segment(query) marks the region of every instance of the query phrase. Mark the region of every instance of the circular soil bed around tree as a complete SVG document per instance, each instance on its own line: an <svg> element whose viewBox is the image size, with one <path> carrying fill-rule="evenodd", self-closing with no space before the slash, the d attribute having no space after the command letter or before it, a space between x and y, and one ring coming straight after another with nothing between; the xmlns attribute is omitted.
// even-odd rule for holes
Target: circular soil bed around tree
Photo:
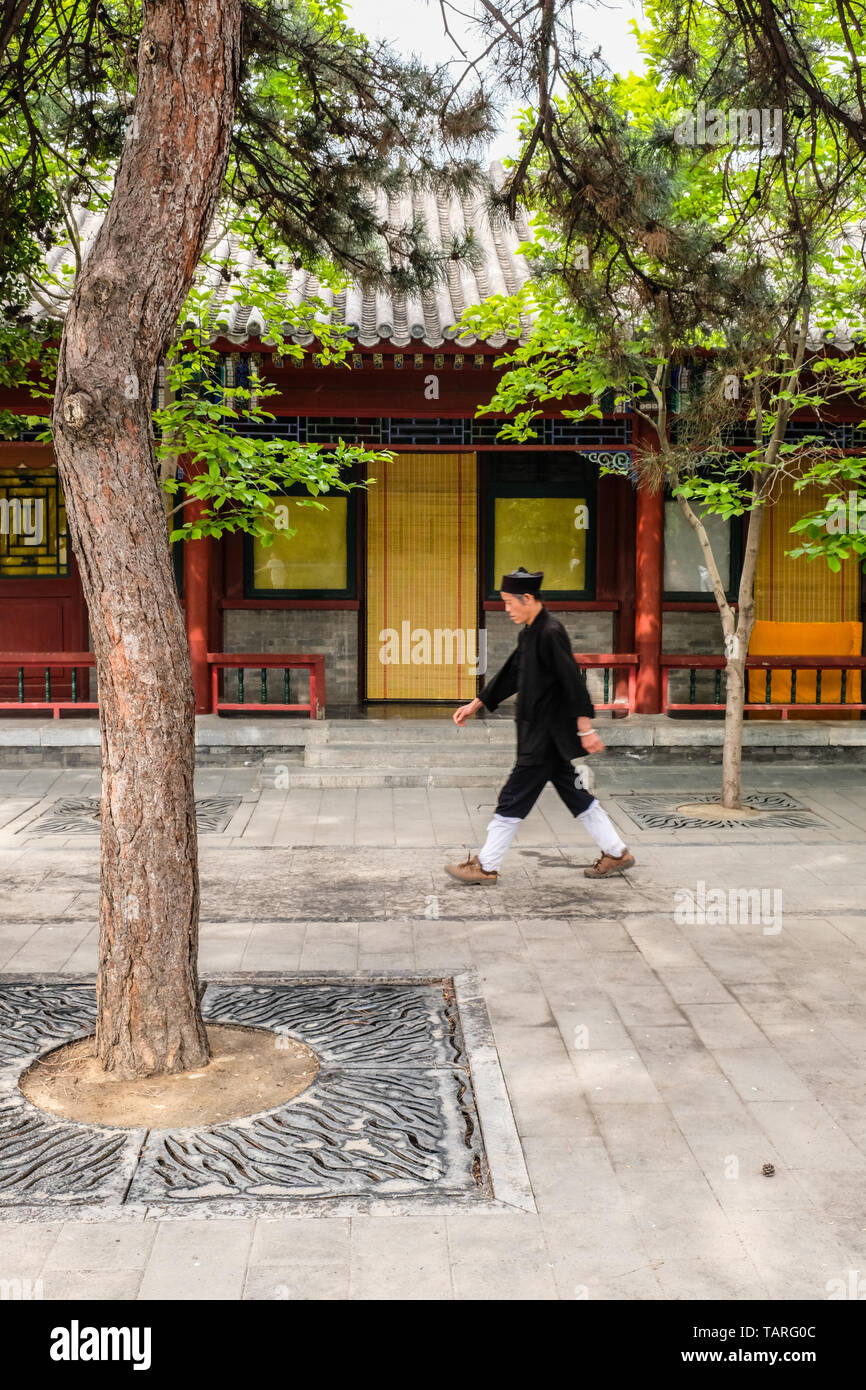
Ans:
<svg viewBox="0 0 866 1390"><path fill-rule="evenodd" d="M721 818L740 821L751 821L759 819L768 813L761 810L745 806L738 808L724 808L720 803L710 802L696 802L677 805L675 809L678 814L714 821Z"/></svg>
<svg viewBox="0 0 866 1390"><path fill-rule="evenodd" d="M304 1044L271 1030L213 1024L206 1029L212 1053L210 1064L196 1070L129 1081L119 1080L102 1070L96 1057L94 1037L76 1040L43 1055L21 1076L19 1087L28 1100L45 1111L76 1121L119 1127L161 1129L203 1126L237 1119L272 1109L298 1095L311 1085L320 1069L317 1055Z"/></svg>

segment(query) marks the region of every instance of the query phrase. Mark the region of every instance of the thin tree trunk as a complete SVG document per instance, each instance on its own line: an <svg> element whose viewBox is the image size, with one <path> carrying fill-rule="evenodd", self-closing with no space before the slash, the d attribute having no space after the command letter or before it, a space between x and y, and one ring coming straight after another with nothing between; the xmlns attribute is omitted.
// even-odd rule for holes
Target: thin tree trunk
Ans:
<svg viewBox="0 0 866 1390"><path fill-rule="evenodd" d="M199 895L194 797L194 702L184 623L174 586L164 510L156 469L150 411L155 370L190 285L225 174L238 79L241 19L240 0L155 0L144 7L135 114L119 166L110 208L76 283L60 349L53 417L56 453L72 539L88 607L99 681L102 746L102 837L97 1044L103 1067L124 1078L179 1071L206 1063L209 1050L198 1004L197 959Z"/></svg>
<svg viewBox="0 0 866 1390"><path fill-rule="evenodd" d="M786 344L793 362L785 383L785 395L779 397L773 431L764 453L760 469L752 471L748 534L740 577L736 617L727 596L719 569L705 525L685 497L676 497L682 511L698 540L708 568L723 629L726 660L725 726L723 744L721 805L727 809L740 809L742 805L742 745L747 676L746 665L749 643L755 620L755 582L764 511L792 409L790 402L799 383L804 361L809 330L809 296L806 288L803 318L794 343ZM764 410L760 377L756 375L752 383L756 446L762 448L764 437ZM658 404L660 453L664 454L667 448L664 383L657 373L656 381L650 384Z"/></svg>
<svg viewBox="0 0 866 1390"><path fill-rule="evenodd" d="M724 636L726 663L725 719L723 741L721 803L726 809L741 807L742 787L741 771L742 755L742 737L745 691L745 658L751 627L750 622L744 643L740 643L741 613L737 616L736 625L732 607L728 601L719 569L705 525L686 499L680 496L678 500L682 511L694 531L699 542L712 580L714 596L718 607ZM754 559L753 555L752 578L754 574ZM748 562L744 561L744 574ZM740 596L744 587L741 582Z"/></svg>
<svg viewBox="0 0 866 1390"><path fill-rule="evenodd" d="M728 657L726 665L726 689L722 773L721 805L727 809L739 809L742 804L742 747L746 675L745 668L745 657Z"/></svg>
<svg viewBox="0 0 866 1390"><path fill-rule="evenodd" d="M793 362L785 384L785 395L778 398L773 432L765 450L761 472L752 472L752 489L753 505L749 513L748 533L739 584L736 627L731 634L722 614L726 637L727 664L726 669L727 680L722 779L722 805L726 808L740 808L742 804L742 744L747 675L745 664L755 619L755 583L765 504L791 414L790 401L799 384L809 332L809 297L807 288L802 322L795 343L788 346ZM756 446L762 446L764 413L760 378L756 376L753 382L753 394Z"/></svg>
<svg viewBox="0 0 866 1390"><path fill-rule="evenodd" d="M727 682L722 777L722 805L726 808L740 808L742 804L742 744L747 675L745 663L755 619L755 579L765 506L758 504L749 513L748 532L738 592L737 622L730 648L726 669ZM753 474L753 495L759 500L761 491L759 481Z"/></svg>

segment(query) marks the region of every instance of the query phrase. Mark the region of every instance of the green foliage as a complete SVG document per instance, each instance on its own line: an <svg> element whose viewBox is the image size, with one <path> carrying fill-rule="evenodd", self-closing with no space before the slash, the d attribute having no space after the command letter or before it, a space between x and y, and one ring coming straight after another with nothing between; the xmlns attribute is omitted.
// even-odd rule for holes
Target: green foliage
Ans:
<svg viewBox="0 0 866 1390"><path fill-rule="evenodd" d="M24 393L32 397L49 399L53 394L53 379L57 356L56 344L29 324L16 324L0 318L0 389ZM9 409L0 409L0 439L11 440L19 438L23 427L29 429L37 428L45 423L43 417L25 416Z"/></svg>
<svg viewBox="0 0 866 1390"><path fill-rule="evenodd" d="M862 80L866 55L866 37L861 0L723 0L649 0L644 8L654 32L654 73L661 86L685 74L701 80L703 94L711 107L737 93L738 104L745 107L781 106L787 118L805 122L818 118L823 134L836 142L843 160L866 150L866 89Z"/></svg>
<svg viewBox="0 0 866 1390"><path fill-rule="evenodd" d="M320 297L294 307L289 296L290 269L285 251L271 244L275 264L254 261L226 295L220 271L229 269L207 254L185 304L165 359L166 403L153 411L157 461L166 491L174 498L173 517L193 498L204 507L196 521L174 526L171 541L243 531L270 545L273 539L279 497L300 484L310 497L293 499L293 505L323 507L322 496L360 486L363 474L392 455L339 441L335 449L265 437L266 431L246 433L244 427L264 427L275 418L262 404L280 392L274 382L253 373L249 385L226 385L224 357L214 343L235 301L252 307L267 324L268 343L282 359L301 361L313 351L322 366L344 366L352 344L341 328L330 324L330 309ZM57 343L27 326L0 322L0 384L52 399ZM51 442L51 428L45 418L0 412L0 437L19 438L22 428L43 428L39 442ZM320 281L338 292L344 283L334 266L317 265ZM307 350L294 339L298 335L315 339ZM244 230L243 218L231 224L234 232ZM242 244L239 259L253 261ZM282 535L295 532L280 525Z"/></svg>
<svg viewBox="0 0 866 1390"><path fill-rule="evenodd" d="M394 198L416 185L443 180L462 191L480 182L479 164L469 155L474 142L492 132L490 107L477 85L458 94L447 73L399 58L384 45L374 45L347 24L342 6L329 0L244 0L242 63L225 197L244 212L254 242L275 240L310 264L322 258L398 289L428 288L443 271L442 259L425 241L420 223L390 225L369 196L378 188ZM0 304L13 318L26 303L32 270L62 228L66 209L75 202L88 203L104 195L134 116L138 40L147 15L140 0L33 0L11 12L0 27ZM456 245L445 254L469 254L470 247Z"/></svg>
<svg viewBox="0 0 866 1390"><path fill-rule="evenodd" d="M268 337L276 353L285 358L303 359L304 350L291 335L315 333L317 354L322 365L344 365L351 341L329 322L327 305L317 298L294 308L287 296L289 270L275 266L255 265L240 286L215 310L215 290L199 283L188 296L177 337L166 357L167 404L153 412L158 435L157 456L163 472L176 472L163 486L176 500L175 512L193 498L205 506L197 520L174 528L171 540L185 540L240 531L256 536L266 545L272 543L278 519L276 500L298 485L305 487L310 497L293 499L295 505L323 507L320 496L361 485L353 475L391 456L340 441L335 450L238 431L238 425L265 425L274 418L260 403L280 393L276 384L254 374L249 386L225 385L222 358L208 336L226 320L232 298L253 305L268 324ZM293 535L294 530L281 524L281 534Z"/></svg>
<svg viewBox="0 0 866 1390"><path fill-rule="evenodd" d="M862 455L844 455L837 453L817 460L794 486L800 488L813 484L827 489L823 508L800 519L790 529L800 537L801 544L788 552L793 557L803 556L810 561L823 557L832 571L839 572L843 562L855 558L866 558L866 494L858 491L866 478L866 458Z"/></svg>
<svg viewBox="0 0 866 1390"><path fill-rule="evenodd" d="M800 487L822 481L833 494L864 474L861 459L849 459L819 435L791 437L791 417L833 418L866 400L866 360L859 350L838 352L831 341L840 322L857 335L866 323L866 283L863 276L866 188L860 151L840 144L833 121L803 110L785 112L781 125L766 117L761 141L746 140L743 105L752 105L748 55L734 25L719 30L719 5L702 7L651 0L642 45L648 62L645 75L611 76L592 61L576 67L542 123L539 109L526 112L523 157L511 165L532 203L535 241L524 248L534 273L518 295L494 298L464 317L466 332L511 340L498 365L506 369L485 412L507 416L499 437L516 442L532 438L536 416L552 404L576 420L599 415L599 392L613 387L619 407L631 403L644 425L634 452L637 471L651 486L665 484L695 513L733 517L755 512L774 496L785 477ZM799 554L861 554L862 535L839 537L806 520ZM819 81L831 61L829 16L824 6L809 33ZM673 63L675 20L689 25L688 61ZM753 444L733 451L733 431Z"/></svg>
<svg viewBox="0 0 866 1390"><path fill-rule="evenodd" d="M399 58L383 45L373 45L348 25L342 5L331 0L244 0L242 62L232 145L222 200L226 225L257 258L256 268L230 290L267 320L274 349L289 358L304 355L293 334L312 335L322 363L344 364L349 341L331 328L328 309L321 301L293 310L287 290L292 267L306 266L332 291L345 283L345 272L399 291L430 290L453 260L472 260L479 253L470 236L456 237L442 252L428 243L421 221L384 215L375 193L395 199L412 188L448 187L462 192L479 182L480 169L469 153L473 141L491 131L489 104L476 86L457 92L448 73ZM140 0L36 0L11 9L0 28L0 383L48 395L57 348L33 330L31 301L51 318L56 333L80 263L74 208L104 209L110 197L112 175L135 117L137 48L147 11ZM166 358L168 400L156 414L158 463L179 510L188 497L205 504L196 523L175 527L175 539L243 529L267 541L274 519L274 497L299 484L310 494L301 504L319 506L327 492L356 485L352 475L386 456L342 443L332 451L237 431L272 419L263 407L275 389L264 381L229 388L220 379L220 358L211 345L226 305L221 291L236 272L205 257ZM46 251L67 242L76 263L46 267ZM18 436L22 419L3 411L0 430Z"/></svg>
<svg viewBox="0 0 866 1390"><path fill-rule="evenodd" d="M29 273L41 260L63 226L65 208L72 202L94 196L120 153L134 97L134 59L143 10L138 0L108 0L98 5L82 0L31 0L27 5L7 6L0 35L0 308L14 320L26 304Z"/></svg>

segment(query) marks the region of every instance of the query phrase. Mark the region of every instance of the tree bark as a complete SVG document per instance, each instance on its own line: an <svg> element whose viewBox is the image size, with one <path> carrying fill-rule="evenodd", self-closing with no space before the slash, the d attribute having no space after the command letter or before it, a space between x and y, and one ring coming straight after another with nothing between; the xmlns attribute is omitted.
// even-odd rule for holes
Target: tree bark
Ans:
<svg viewBox="0 0 866 1390"><path fill-rule="evenodd" d="M173 578L165 515L155 461L151 416L154 375L193 277L225 175L238 80L241 20L241 0L156 0L144 6L135 114L121 158L107 215L75 285L60 349L53 419L57 465L89 614L99 682L102 747L102 820L97 1048L104 1069L125 1078L180 1071L206 1063L209 1049L198 1003L197 961L199 893L194 795L194 711L188 647Z"/></svg>
<svg viewBox="0 0 866 1390"><path fill-rule="evenodd" d="M738 592L737 620L726 667L726 701L722 775L722 805L726 808L740 808L742 804L742 745L747 676L745 663L755 619L755 580L764 513L763 505L757 504L748 514L748 532ZM753 492L757 502L760 498L759 479L753 478Z"/></svg>
<svg viewBox="0 0 866 1390"><path fill-rule="evenodd" d="M739 809L742 804L742 746L745 694L746 686L745 657L729 657L726 663L725 719L723 748L721 806L727 809Z"/></svg>
<svg viewBox="0 0 866 1390"><path fill-rule="evenodd" d="M712 580L714 596L718 607L724 636L726 663L725 721L723 743L721 805L726 808L741 807L742 787L741 769L742 759L742 738L745 692L745 657L753 620L749 621L744 643L740 643L742 612L738 612L736 623L733 610L727 599L725 589L704 522L684 497L679 496L678 501L682 512L694 531L699 542ZM751 557L751 584L754 577L754 564L757 552L757 540ZM741 600L745 588L741 582L740 595ZM744 575L749 561L748 555L744 567Z"/></svg>

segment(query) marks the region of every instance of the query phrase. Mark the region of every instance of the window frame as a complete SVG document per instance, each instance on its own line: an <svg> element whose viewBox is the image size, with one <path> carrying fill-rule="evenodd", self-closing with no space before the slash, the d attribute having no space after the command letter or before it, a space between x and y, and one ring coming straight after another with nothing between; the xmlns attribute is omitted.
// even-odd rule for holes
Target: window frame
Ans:
<svg viewBox="0 0 866 1390"><path fill-rule="evenodd" d="M486 485L484 531L486 560L484 582L484 601L498 600L501 596L498 585L500 576L496 572L495 506L497 498L570 498L583 493L589 514L589 524L586 532L585 583L582 589L552 589L542 582L542 593L545 600L572 602L590 602L596 597L597 503L597 479L585 476L573 482L560 482L544 484L499 483L488 475Z"/></svg>
<svg viewBox="0 0 866 1390"><path fill-rule="evenodd" d="M23 486L31 485L35 489L42 487L47 494L53 490L53 501L59 557L59 547L62 535L66 550L65 568L58 564L53 572L47 572L26 574L5 572L0 568L0 582L30 584L37 582L69 580L72 573L72 546L64 498L57 470L28 466L24 469L13 466L0 466L0 474L8 473ZM62 511L63 521L62 532L59 524ZM45 478L53 479L51 483L40 482ZM5 487L4 481L0 480L0 488Z"/></svg>
<svg viewBox="0 0 866 1390"><path fill-rule="evenodd" d="M356 488L346 493L337 490L319 495L326 505L328 497L346 501L346 586L342 588L313 588L263 589L255 587L254 546L256 538L248 534L244 535L243 575L244 583L244 598L259 601L270 599L352 600L357 598L358 585L357 568L357 511ZM301 484L283 491L279 496L307 498L312 495Z"/></svg>
<svg viewBox="0 0 866 1390"><path fill-rule="evenodd" d="M729 520L729 583L725 593L726 599L730 602L734 602L738 599L740 578L742 567L743 535L743 517L732 516ZM670 590L663 588L663 603L691 603L698 602L715 604L714 590ZM665 488L664 494L665 516L668 502L677 505L677 500L669 489ZM663 546L665 538L663 533Z"/></svg>

